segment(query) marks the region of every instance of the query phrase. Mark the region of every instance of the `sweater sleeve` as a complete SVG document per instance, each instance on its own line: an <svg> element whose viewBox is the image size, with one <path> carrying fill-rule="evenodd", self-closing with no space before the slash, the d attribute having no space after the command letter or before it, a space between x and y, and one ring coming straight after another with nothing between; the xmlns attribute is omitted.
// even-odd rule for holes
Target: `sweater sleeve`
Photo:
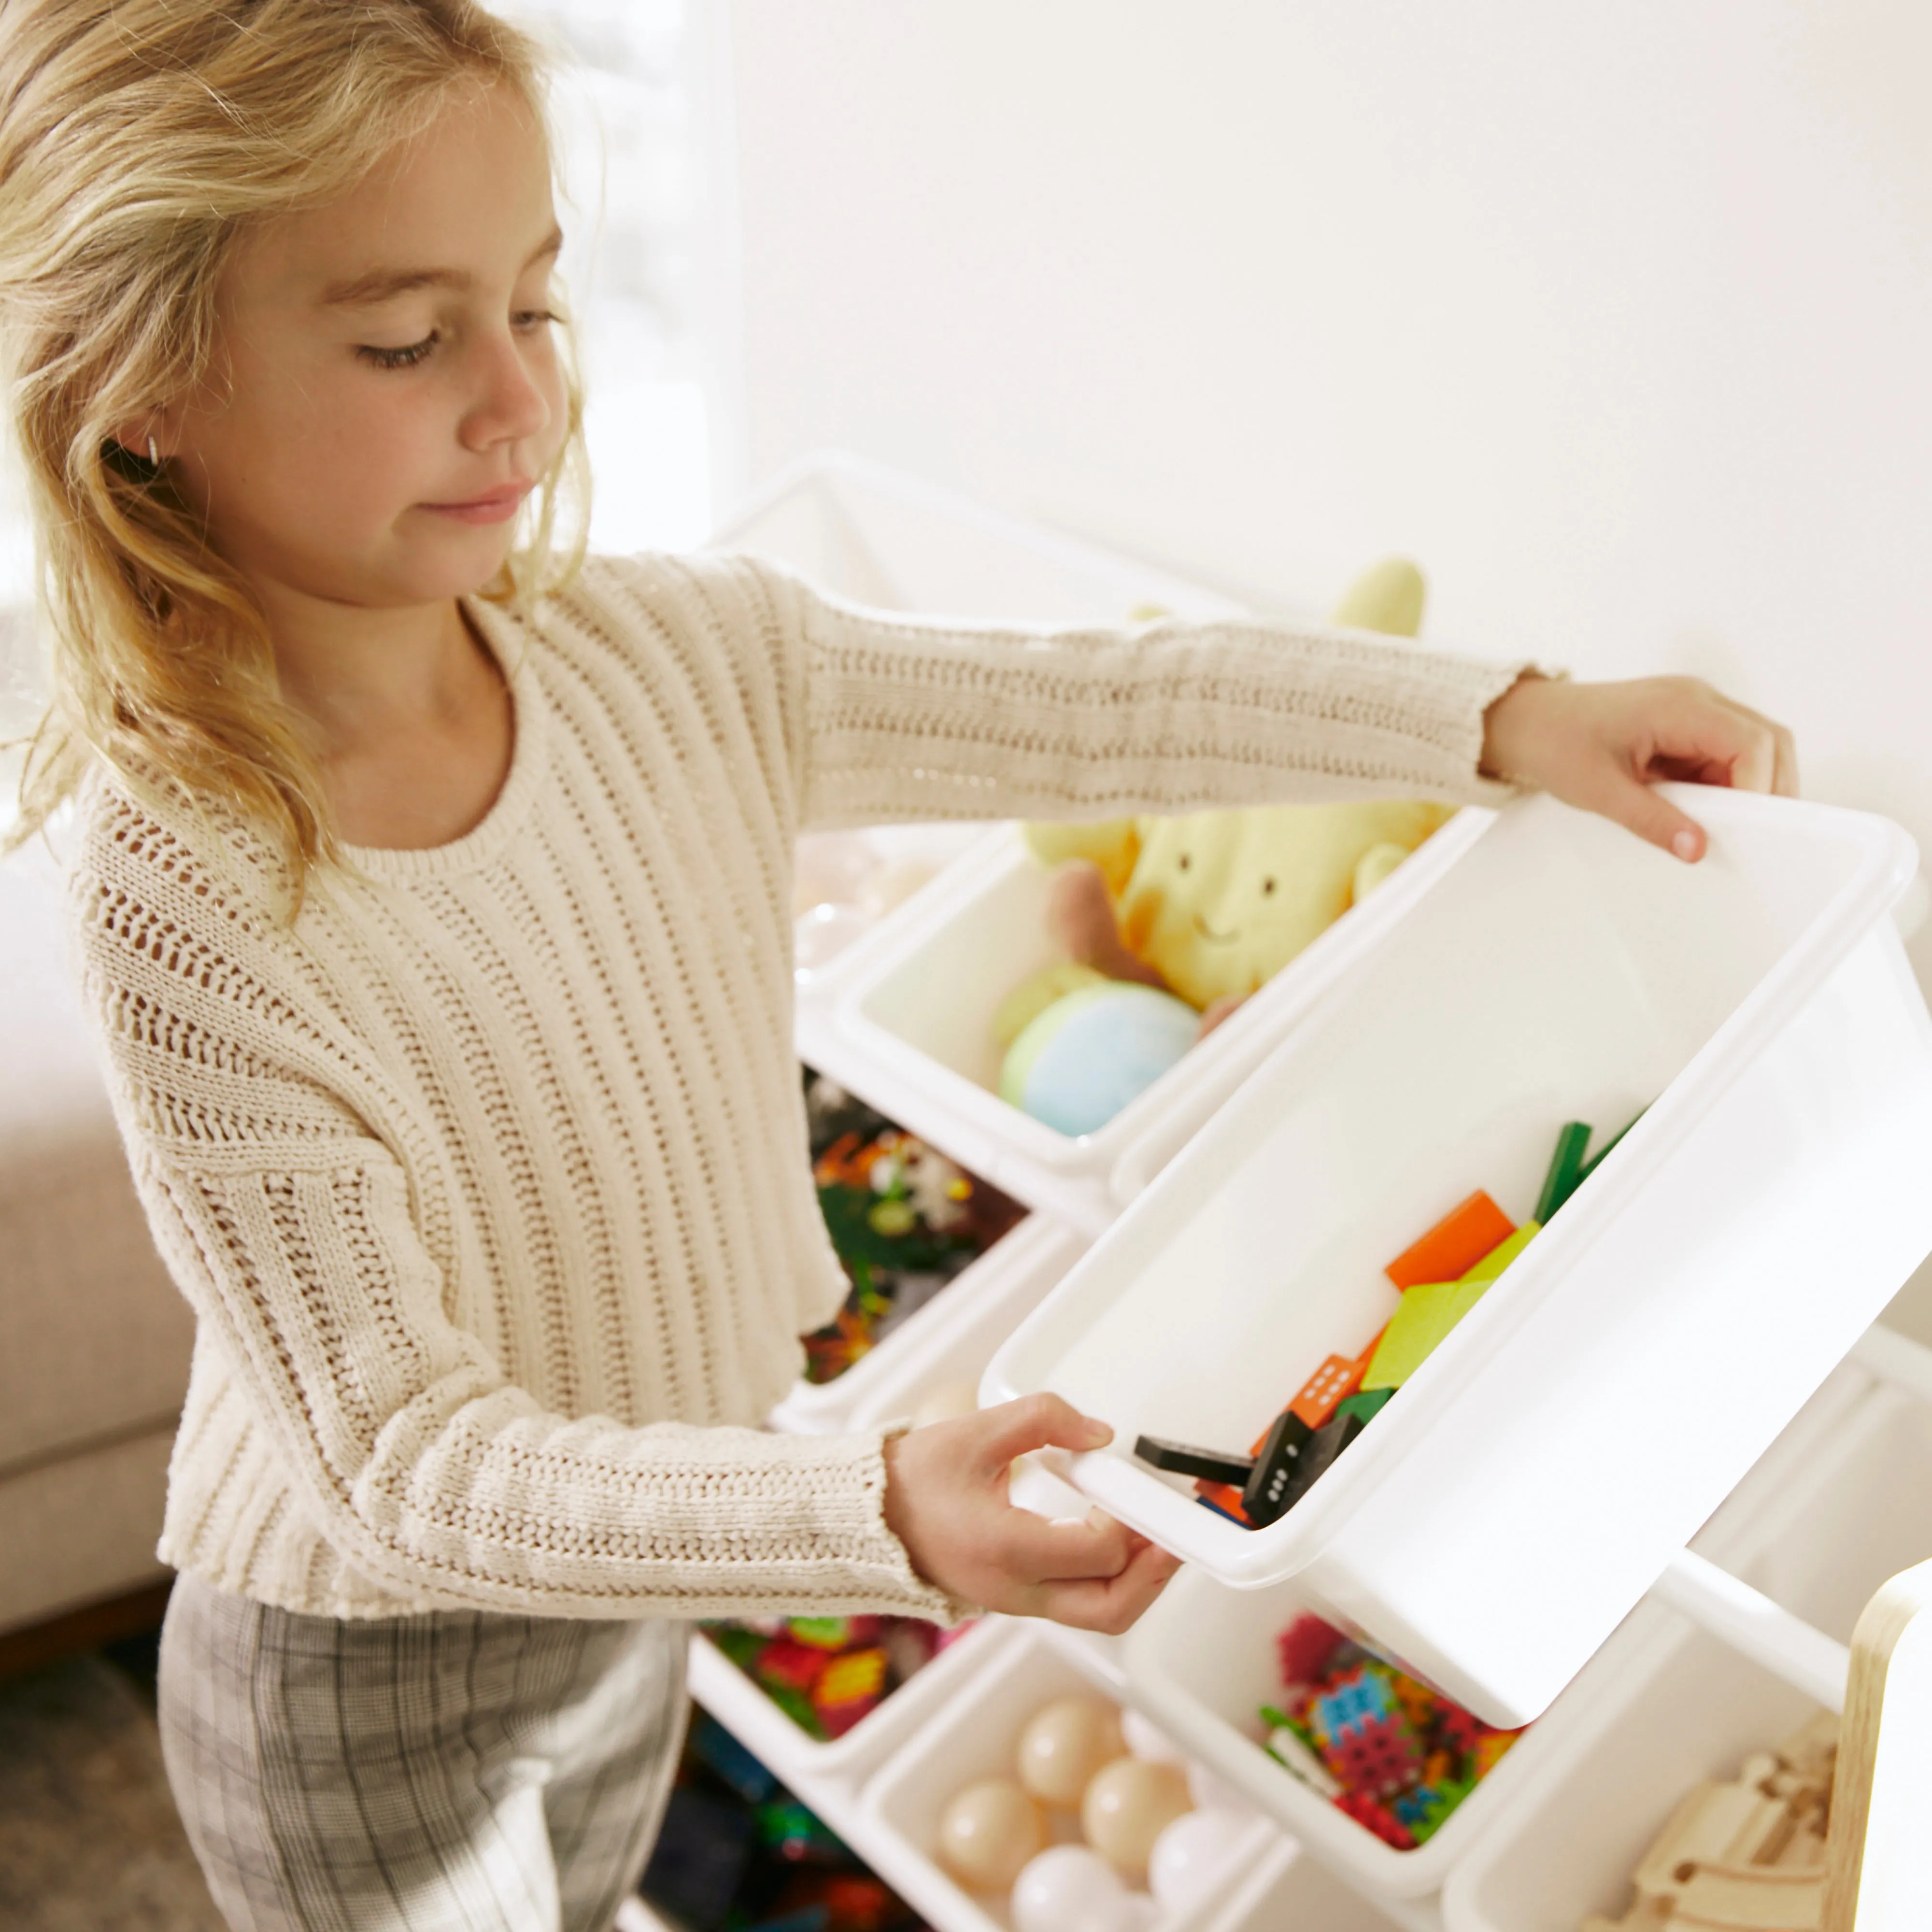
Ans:
<svg viewBox="0 0 1932 1932"><path fill-rule="evenodd" d="M126 813L109 833L91 840L74 871L72 908L82 982L105 1040L110 1088L133 1172L161 1253L245 1407L323 1539L358 1574L410 1602L553 1616L741 1615L811 1606L827 1613L891 1610L946 1621L965 1608L921 1579L884 1521L883 1436L809 1437L550 1414L506 1376L482 1342L447 1318L442 1275L421 1232L410 1170L358 1111L376 1070L357 1066L352 1040L332 1036L326 1000L305 995L284 946L199 869L178 839Z"/></svg>
<svg viewBox="0 0 1932 1932"><path fill-rule="evenodd" d="M1482 661L1370 633L1257 621L1167 622L1132 628L1041 629L886 614L826 596L770 562L744 560L762 579L788 661L801 824L821 826L947 818L1067 819L1398 796L1496 805L1514 796L1512 788L1479 776L1485 710L1532 664Z"/></svg>

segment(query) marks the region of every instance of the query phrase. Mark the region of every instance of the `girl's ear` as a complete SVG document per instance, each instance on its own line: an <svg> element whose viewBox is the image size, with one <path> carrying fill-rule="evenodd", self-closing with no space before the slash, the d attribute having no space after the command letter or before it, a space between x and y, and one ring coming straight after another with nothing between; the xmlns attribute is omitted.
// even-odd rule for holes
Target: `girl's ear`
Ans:
<svg viewBox="0 0 1932 1932"><path fill-rule="evenodd" d="M116 424L110 432L112 437L129 455L158 465L172 453L170 446L174 426L172 411L163 408L148 411Z"/></svg>

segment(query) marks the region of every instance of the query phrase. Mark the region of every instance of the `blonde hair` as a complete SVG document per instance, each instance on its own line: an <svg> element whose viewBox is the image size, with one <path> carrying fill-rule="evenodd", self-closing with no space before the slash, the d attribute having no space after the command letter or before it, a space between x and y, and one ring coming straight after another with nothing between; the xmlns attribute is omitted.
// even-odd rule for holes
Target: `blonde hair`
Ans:
<svg viewBox="0 0 1932 1932"><path fill-rule="evenodd" d="M311 864L347 865L330 819L320 770L280 693L266 619L243 578L207 547L197 518L159 466L115 441L114 428L192 390L211 368L218 279L244 225L332 201L352 189L396 143L422 131L460 82L507 81L543 119L544 64L535 41L469 0L0 0L0 290L14 420L36 529L38 601L51 645L51 704L30 739L20 781L21 819L0 852L22 843L76 788L97 755L140 797L154 784L196 809L221 804L262 831L289 874L294 916ZM580 386L568 355L568 432L556 460L525 504L509 563L482 594L528 615L581 561L588 488ZM568 506L576 527L564 556L555 556L559 507Z"/></svg>

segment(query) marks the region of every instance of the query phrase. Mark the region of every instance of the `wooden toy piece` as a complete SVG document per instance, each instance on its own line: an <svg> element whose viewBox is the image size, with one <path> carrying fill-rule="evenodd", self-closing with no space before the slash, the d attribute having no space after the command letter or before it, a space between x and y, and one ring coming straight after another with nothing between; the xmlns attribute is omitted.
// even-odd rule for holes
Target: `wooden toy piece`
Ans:
<svg viewBox="0 0 1932 1932"><path fill-rule="evenodd" d="M1406 1291L1402 1304L1389 1324L1362 1380L1364 1391L1400 1388L1487 1290L1491 1283L1480 1280L1472 1282L1451 1281L1418 1284Z"/></svg>
<svg viewBox="0 0 1932 1932"><path fill-rule="evenodd" d="M1385 1273L1396 1286L1406 1291L1418 1284L1454 1282L1516 1232L1516 1226L1487 1194L1479 1189L1388 1265Z"/></svg>
<svg viewBox="0 0 1932 1932"><path fill-rule="evenodd" d="M1359 1388L1366 1359L1352 1359L1330 1354L1311 1376L1288 1407L1311 1431L1320 1428L1334 1412L1338 1405Z"/></svg>
<svg viewBox="0 0 1932 1932"><path fill-rule="evenodd" d="M1540 1231L1541 1223L1532 1219L1458 1278L1463 1282L1491 1282L1500 1277Z"/></svg>
<svg viewBox="0 0 1932 1932"><path fill-rule="evenodd" d="M1532 1219L1545 1226L1580 1184L1592 1128L1588 1124L1573 1121L1565 1124L1560 1130Z"/></svg>
<svg viewBox="0 0 1932 1932"><path fill-rule="evenodd" d="M1588 1178L1648 1111L1647 1108L1642 1110L1615 1135L1604 1147L1588 1160L1579 1177L1578 1185Z"/></svg>
<svg viewBox="0 0 1932 1932"><path fill-rule="evenodd" d="M1076 1696L1058 1699L1037 1710L1022 1731L1018 1754L1018 1770L1022 1785L1034 1798L1066 1809L1077 1808L1088 1783L1102 1766L1124 1754L1125 1748L1118 1711L1099 1697Z"/></svg>
<svg viewBox="0 0 1932 1932"><path fill-rule="evenodd" d="M1359 1390L1339 1404L1336 1412L1339 1415L1352 1416L1365 1426L1393 1397L1395 1391L1392 1387L1372 1390Z"/></svg>
<svg viewBox="0 0 1932 1932"><path fill-rule="evenodd" d="M1750 1786L1705 1780L1694 1786L1679 1803L1634 1874L1634 1882L1640 1898L1676 1900L1695 1871L1704 1863L1732 1864L1734 1845L1762 1831L1765 1810L1780 1814L1784 1806Z"/></svg>
<svg viewBox="0 0 1932 1932"><path fill-rule="evenodd" d="M1081 1804L1082 1829L1089 1844L1106 1857L1122 1877L1136 1886L1144 1884L1154 1844L1168 1824L1193 1808L1184 1772L1177 1766L1124 1756L1102 1767L1089 1782Z"/></svg>
<svg viewBox="0 0 1932 1932"><path fill-rule="evenodd" d="M1814 1872L1765 1868L1745 1868L1723 1871L1700 1867L1682 1892L1669 1924L1693 1932L1719 1928L1721 1932L1816 1932L1822 1924L1826 1877L1822 1867Z"/></svg>
<svg viewBox="0 0 1932 1932"><path fill-rule="evenodd" d="M1364 1425L1358 1416L1338 1414L1308 1440L1296 1459L1278 1508L1269 1520L1275 1520L1296 1504L1358 1435ZM1248 1503L1249 1514L1254 1516L1253 1504Z"/></svg>
<svg viewBox="0 0 1932 1932"><path fill-rule="evenodd" d="M1255 1527L1264 1527L1278 1520L1306 1486L1300 1479L1304 1458L1324 1432L1313 1431L1291 1409L1278 1417L1256 1453L1252 1470L1243 1487L1241 1499L1244 1512Z"/></svg>
<svg viewBox="0 0 1932 1932"><path fill-rule="evenodd" d="M1246 1484L1255 1466L1255 1456L1241 1456L1142 1435L1137 1438L1134 1452L1136 1458L1162 1472L1193 1477L1203 1481L1238 1488Z"/></svg>
<svg viewBox="0 0 1932 1932"><path fill-rule="evenodd" d="M937 1850L940 1862L958 1879L976 1890L1000 1892L1010 1888L1022 1868L1045 1847L1045 1822L1036 1804L1015 1781L995 1777L975 1781L957 1792L944 1808L939 1823Z"/></svg>

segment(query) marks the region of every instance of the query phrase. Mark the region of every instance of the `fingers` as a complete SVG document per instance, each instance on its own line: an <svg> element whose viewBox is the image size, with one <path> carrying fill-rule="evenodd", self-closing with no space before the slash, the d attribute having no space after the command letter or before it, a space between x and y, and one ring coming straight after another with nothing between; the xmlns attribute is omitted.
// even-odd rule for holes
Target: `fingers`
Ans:
<svg viewBox="0 0 1932 1932"><path fill-rule="evenodd" d="M1039 1613L1071 1627L1118 1636L1130 1628L1154 1601L1180 1567L1180 1559L1150 1544L1140 1549L1119 1575L1108 1579L1064 1582L1048 1585L1041 1594Z"/></svg>
<svg viewBox="0 0 1932 1932"><path fill-rule="evenodd" d="M1145 1541L1096 1508L1081 1520L1051 1521L1017 1506L1008 1506L999 1528L994 1558L1003 1570L1040 1584L1084 1579L1114 1579L1124 1572Z"/></svg>
<svg viewBox="0 0 1932 1932"><path fill-rule="evenodd" d="M1652 725L1654 736L1654 761L1661 766L1682 766L1702 782L1728 784L1735 788L1787 796L1797 795L1797 765L1795 740L1787 728L1695 680L1672 680L1666 685L1673 700L1660 707ZM1678 776L1674 770L1652 774Z"/></svg>
<svg viewBox="0 0 1932 1932"><path fill-rule="evenodd" d="M1091 1451L1112 1441L1113 1430L1103 1421L1086 1417L1060 1396L1042 1392L980 1412L974 1419L980 1429L978 1450L982 1467L1003 1469L1017 1456L1043 1447L1054 1447L1075 1452Z"/></svg>
<svg viewBox="0 0 1932 1932"><path fill-rule="evenodd" d="M1620 771L1572 801L1596 812L1686 863L1695 863L1703 856L1708 843L1702 827L1647 783Z"/></svg>

